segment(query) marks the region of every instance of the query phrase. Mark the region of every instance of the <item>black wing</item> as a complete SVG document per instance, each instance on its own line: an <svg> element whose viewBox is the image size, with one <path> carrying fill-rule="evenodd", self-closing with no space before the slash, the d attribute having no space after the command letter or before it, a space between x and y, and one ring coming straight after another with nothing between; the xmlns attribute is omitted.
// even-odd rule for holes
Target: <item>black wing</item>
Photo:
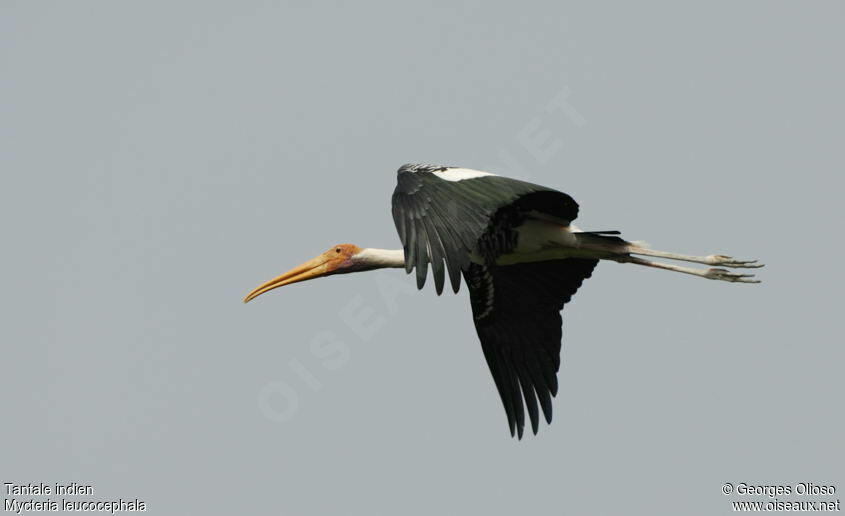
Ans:
<svg viewBox="0 0 845 516"><path fill-rule="evenodd" d="M551 398L556 395L558 387L556 375L560 365L561 337L562 333L560 312L585 279L591 276L597 260L572 258L561 260L500 266L471 264L464 273L469 288L473 315L485 357L505 408L511 433L522 437L525 420L523 398L530 417L533 433L537 433L539 421L538 401L548 423L552 420Z"/></svg>
<svg viewBox="0 0 845 516"><path fill-rule="evenodd" d="M448 181L437 176L456 168L419 165L405 165L398 170L397 185L392 198L392 211L395 224L404 248L406 269L409 274L416 267L418 288L422 288L426 279L428 263L431 263L437 294L442 292L445 279L444 268L448 270L453 290L458 293L460 285L460 272L468 267L471 253L477 246L483 234L499 234L487 229L494 223L494 216L534 213L566 225L577 217L578 205L569 195L548 188L517 180L491 175L457 181ZM498 221L510 227L518 226L512 215L505 221Z"/></svg>

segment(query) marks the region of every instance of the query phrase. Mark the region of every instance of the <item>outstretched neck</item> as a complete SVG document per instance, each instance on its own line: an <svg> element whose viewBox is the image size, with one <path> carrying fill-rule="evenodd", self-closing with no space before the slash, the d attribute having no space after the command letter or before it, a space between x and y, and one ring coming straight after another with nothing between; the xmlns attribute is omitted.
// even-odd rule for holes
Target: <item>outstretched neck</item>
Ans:
<svg viewBox="0 0 845 516"><path fill-rule="evenodd" d="M404 268L405 262L403 249L393 250L369 248L365 248L355 256L356 260L360 261L360 263L368 268L376 269L381 268Z"/></svg>

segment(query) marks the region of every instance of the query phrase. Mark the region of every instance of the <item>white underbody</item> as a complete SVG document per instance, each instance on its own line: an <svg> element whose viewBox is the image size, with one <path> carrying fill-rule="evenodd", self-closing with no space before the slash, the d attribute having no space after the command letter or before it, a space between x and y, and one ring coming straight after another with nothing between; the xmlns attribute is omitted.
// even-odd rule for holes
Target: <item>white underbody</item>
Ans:
<svg viewBox="0 0 845 516"><path fill-rule="evenodd" d="M571 258L607 258L609 254L627 253L627 245L616 243L607 243L599 242L593 235L585 234L574 224L563 226L557 223L542 220L530 219L515 229L518 233L517 245L513 252L499 257L496 261L496 265L506 265ZM475 251L470 259L478 264L483 263L483 258Z"/></svg>

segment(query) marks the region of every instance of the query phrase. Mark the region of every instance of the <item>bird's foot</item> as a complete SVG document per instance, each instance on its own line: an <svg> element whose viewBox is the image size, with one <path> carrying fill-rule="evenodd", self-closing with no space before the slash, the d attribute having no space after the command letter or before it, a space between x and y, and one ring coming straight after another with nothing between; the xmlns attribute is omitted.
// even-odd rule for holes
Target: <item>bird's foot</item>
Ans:
<svg viewBox="0 0 845 516"><path fill-rule="evenodd" d="M740 260L736 260L730 256L720 255L711 255L706 257L707 264L726 267L739 268L760 268L765 265L757 263L757 260L750 260L746 261ZM720 277L715 279L721 279Z"/></svg>
<svg viewBox="0 0 845 516"><path fill-rule="evenodd" d="M709 279L726 281L731 282L754 283L760 283L760 280L752 279L755 274L742 274L729 271L725 269L711 268L704 272L703 276Z"/></svg>

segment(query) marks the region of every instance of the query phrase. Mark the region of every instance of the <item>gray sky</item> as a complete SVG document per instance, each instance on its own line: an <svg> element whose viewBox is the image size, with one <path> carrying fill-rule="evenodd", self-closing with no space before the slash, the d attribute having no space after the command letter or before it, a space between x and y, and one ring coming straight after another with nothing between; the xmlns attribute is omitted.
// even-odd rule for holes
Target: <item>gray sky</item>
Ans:
<svg viewBox="0 0 845 516"><path fill-rule="evenodd" d="M305 2L6 2L0 5L0 165L3 176L2 358L4 405L0 482L90 483L96 500L142 499L152 514L430 515L435 514L719 514L731 512L730 501L771 499L721 494L723 483L836 485L835 497L780 496L781 501L840 499L843 490L842 247L843 13L842 2L634 3L605 4L444 2L438 7L381 3L315 7ZM412 280L397 269L336 277L281 289L244 307L240 300L251 288L341 241L376 247L399 247L388 208L397 168L405 162L431 162L487 170L556 187L579 200L583 229L616 230L663 250L762 259L761 286L730 284L626 265L601 264L564 312L563 362L553 424L520 441L510 439L503 410L477 341L466 294L435 296L433 286L415 293Z"/></svg>

